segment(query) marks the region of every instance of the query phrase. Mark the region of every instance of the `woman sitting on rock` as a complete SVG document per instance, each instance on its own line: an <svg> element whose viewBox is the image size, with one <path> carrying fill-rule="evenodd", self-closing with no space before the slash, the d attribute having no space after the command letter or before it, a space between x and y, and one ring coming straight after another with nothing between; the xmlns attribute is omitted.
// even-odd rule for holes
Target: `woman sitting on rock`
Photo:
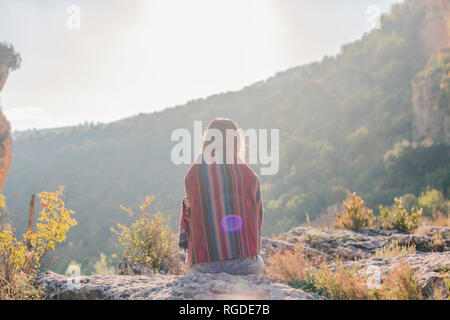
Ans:
<svg viewBox="0 0 450 320"><path fill-rule="evenodd" d="M263 222L263 209L259 178L255 173L244 161L240 155L244 147L241 135L235 122L229 119L217 118L211 122L204 135L202 152L187 172L184 180L186 197L183 199L180 223L180 233L179 244L181 248L188 250L187 263L193 271L208 273L218 273L223 272L235 275L263 274L264 264L260 256L261 230Z"/></svg>

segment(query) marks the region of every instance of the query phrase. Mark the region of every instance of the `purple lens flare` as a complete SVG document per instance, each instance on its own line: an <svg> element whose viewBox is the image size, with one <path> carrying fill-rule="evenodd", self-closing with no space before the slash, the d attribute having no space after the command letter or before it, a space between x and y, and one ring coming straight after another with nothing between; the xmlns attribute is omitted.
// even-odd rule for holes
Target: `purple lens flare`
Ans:
<svg viewBox="0 0 450 320"><path fill-rule="evenodd" d="M231 215L222 219L221 224L222 229L227 232L233 233L238 231L242 228L243 224L243 220L239 217L237 216Z"/></svg>

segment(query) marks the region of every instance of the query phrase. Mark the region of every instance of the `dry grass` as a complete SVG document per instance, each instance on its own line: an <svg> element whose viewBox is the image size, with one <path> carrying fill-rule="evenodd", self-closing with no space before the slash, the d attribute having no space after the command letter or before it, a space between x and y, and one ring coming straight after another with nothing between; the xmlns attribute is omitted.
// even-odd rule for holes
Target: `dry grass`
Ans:
<svg viewBox="0 0 450 320"><path fill-rule="evenodd" d="M438 215L437 215L432 219L431 223L433 226L446 227L450 227L450 215L446 215L440 214Z"/></svg>
<svg viewBox="0 0 450 320"><path fill-rule="evenodd" d="M417 276L412 267L408 264L403 262L398 264L388 273L384 274L383 280L378 287L374 288L370 285L369 276L363 273L361 269L357 268L350 268L337 263L332 267L324 263L318 265L316 260L316 262L309 260L305 253L304 247L300 244L296 244L294 250L285 250L277 252L269 258L266 274L268 278L290 284L292 286L310 292L314 292L335 300L420 300L425 298L422 295L420 286L417 280ZM413 247L402 247L396 244L385 250L383 254L396 256L400 253L409 252L413 252ZM437 292L434 298L438 299L444 295ZM448 278L446 284L450 283Z"/></svg>
<svg viewBox="0 0 450 320"><path fill-rule="evenodd" d="M423 299L421 291L420 286L416 278L416 274L410 265L406 263L401 263L393 268L392 272L386 275L381 288L380 287L381 299L398 300L419 300Z"/></svg>
<svg viewBox="0 0 450 320"><path fill-rule="evenodd" d="M266 276L273 280L288 283L295 283L297 287L308 291L312 291L326 296L332 299L367 299L371 298L371 291L367 286L366 279L362 276L354 269L341 267L339 264L335 270L331 270L327 265L323 263L319 265L319 261L312 261L306 256L303 244L296 244L293 250L281 250L273 254L269 259L266 269Z"/></svg>
<svg viewBox="0 0 450 320"><path fill-rule="evenodd" d="M189 267L187 266L181 258L180 254L176 253L175 253L169 256L168 256L164 262L166 265L168 269L167 273L173 275L184 275L189 273L190 271ZM177 247L173 249L177 253L179 249Z"/></svg>
<svg viewBox="0 0 450 320"><path fill-rule="evenodd" d="M450 271L447 270L449 269L443 268L446 269L440 272L442 276L442 282L438 283L437 284L433 290L433 298L436 300L446 300L444 299L450 300L450 294L449 296L450 290Z"/></svg>
<svg viewBox="0 0 450 320"><path fill-rule="evenodd" d="M323 291L329 298L339 300L366 300L370 299L379 300L419 300L423 299L418 281L415 273L410 265L406 263L400 263L389 273L384 275L384 279L379 288L369 288L368 283L368 278L360 273L358 269L352 269L338 266L335 271L331 271L328 266L324 266L314 276L316 287Z"/></svg>
<svg viewBox="0 0 450 320"><path fill-rule="evenodd" d="M404 246L399 245L398 241L394 241L389 244L381 249L376 250L374 254L374 257L381 258L393 258L401 255L414 254L416 253L416 248L414 244L410 245Z"/></svg>
<svg viewBox="0 0 450 320"><path fill-rule="evenodd" d="M267 267L265 269L266 276L270 279L286 283L299 280L306 280L307 271L312 265L310 260L306 256L303 244L294 244L293 250L281 250L274 253L269 259Z"/></svg>
<svg viewBox="0 0 450 320"><path fill-rule="evenodd" d="M421 235L428 235L429 232L432 227L450 227L450 215L446 215L441 214L437 215L432 219L428 217L421 217L419 220L419 224L418 228L414 233Z"/></svg>
<svg viewBox="0 0 450 320"><path fill-rule="evenodd" d="M331 270L325 263L313 276L315 282L315 286L328 297L335 300L366 300L375 298L373 291L367 287L367 278L361 275L358 269L350 268L346 268L338 265L335 270Z"/></svg>

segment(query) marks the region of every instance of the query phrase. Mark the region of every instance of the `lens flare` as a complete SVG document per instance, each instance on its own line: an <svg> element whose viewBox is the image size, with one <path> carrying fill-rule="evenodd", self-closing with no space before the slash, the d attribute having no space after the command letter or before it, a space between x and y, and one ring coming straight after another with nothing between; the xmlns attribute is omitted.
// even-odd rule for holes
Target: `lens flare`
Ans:
<svg viewBox="0 0 450 320"><path fill-rule="evenodd" d="M221 224L221 226L224 231L232 233L235 232L239 231L242 227L243 225L243 221L240 217L231 215L232 216L228 216L222 219Z"/></svg>

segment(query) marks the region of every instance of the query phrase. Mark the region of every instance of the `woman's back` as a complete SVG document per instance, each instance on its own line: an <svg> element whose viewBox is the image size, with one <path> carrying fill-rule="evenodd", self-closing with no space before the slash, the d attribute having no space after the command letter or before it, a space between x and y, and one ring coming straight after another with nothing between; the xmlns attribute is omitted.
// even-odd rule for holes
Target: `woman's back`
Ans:
<svg viewBox="0 0 450 320"><path fill-rule="evenodd" d="M202 262L219 261L258 256L260 248L260 236L263 219L262 201L259 178L246 163L224 164L216 164L196 163L191 166L185 177L185 187L186 195L190 202L189 240L188 264L190 265Z"/></svg>

